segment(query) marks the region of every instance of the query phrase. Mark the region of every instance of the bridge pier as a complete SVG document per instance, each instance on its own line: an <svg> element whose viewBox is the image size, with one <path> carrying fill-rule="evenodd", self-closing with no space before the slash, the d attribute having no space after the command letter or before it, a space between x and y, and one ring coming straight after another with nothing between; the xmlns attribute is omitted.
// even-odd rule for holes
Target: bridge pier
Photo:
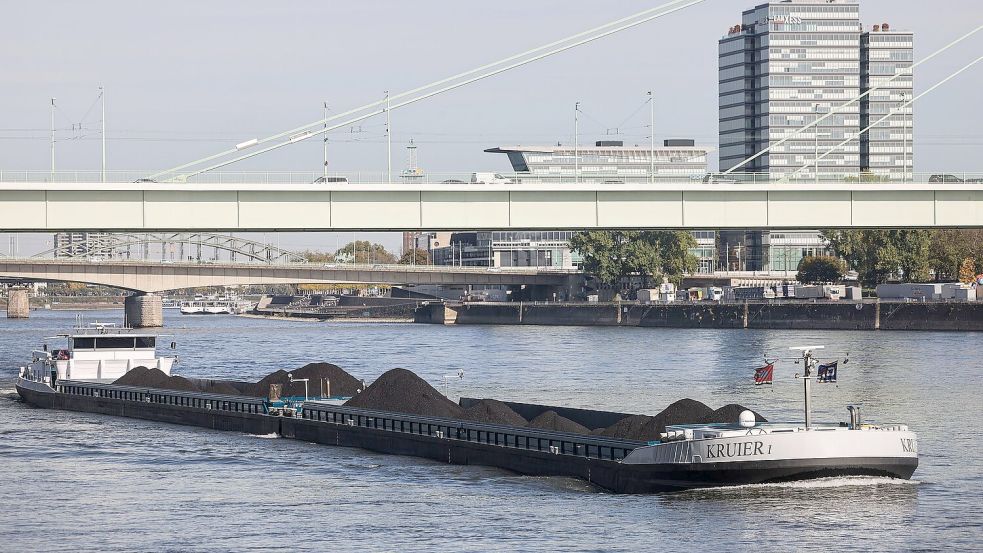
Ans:
<svg viewBox="0 0 983 553"><path fill-rule="evenodd" d="M11 288L8 290L7 311L7 318L28 318L30 309L28 290L23 288Z"/></svg>
<svg viewBox="0 0 983 553"><path fill-rule="evenodd" d="M124 314L126 326L134 328L142 328L163 327L163 314L162 297L154 294L135 294L125 298L124 303Z"/></svg>

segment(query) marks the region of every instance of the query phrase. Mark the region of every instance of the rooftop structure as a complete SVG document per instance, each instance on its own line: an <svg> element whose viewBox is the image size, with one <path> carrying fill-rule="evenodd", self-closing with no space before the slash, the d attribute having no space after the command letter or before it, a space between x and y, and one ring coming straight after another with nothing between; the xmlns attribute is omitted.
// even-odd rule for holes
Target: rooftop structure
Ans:
<svg viewBox="0 0 983 553"><path fill-rule="evenodd" d="M654 148L642 145L626 146L621 140L598 141L594 144L577 147L565 145L547 146L504 146L484 150L489 153L503 153L507 155L514 171L520 174L544 180L563 178L568 181L576 178L582 182L646 182L652 179L656 180L685 179L695 175L704 175L707 171L707 148L695 146L694 140L672 139L664 141L663 146Z"/></svg>

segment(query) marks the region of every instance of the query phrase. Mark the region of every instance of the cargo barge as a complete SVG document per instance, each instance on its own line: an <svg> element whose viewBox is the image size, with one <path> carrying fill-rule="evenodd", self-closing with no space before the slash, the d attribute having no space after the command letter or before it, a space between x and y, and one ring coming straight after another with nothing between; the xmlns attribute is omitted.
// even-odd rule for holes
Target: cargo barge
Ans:
<svg viewBox="0 0 983 553"><path fill-rule="evenodd" d="M452 464L497 467L525 475L575 477L615 493L659 493L703 487L762 483L844 475L866 475L910 478L918 464L916 436L904 425L863 425L857 410L851 410L850 424L757 423L749 410L733 423L669 425L659 441L638 441L358 408L320 400L299 401L287 408L273 407L267 398L160 389L60 378L54 370L50 375L32 365L22 368L15 388L26 402L37 407L98 413L261 435L275 433L283 437L336 446L355 447L387 454L414 456ZM574 418L615 421L626 414L512 403L517 410L558 410Z"/></svg>

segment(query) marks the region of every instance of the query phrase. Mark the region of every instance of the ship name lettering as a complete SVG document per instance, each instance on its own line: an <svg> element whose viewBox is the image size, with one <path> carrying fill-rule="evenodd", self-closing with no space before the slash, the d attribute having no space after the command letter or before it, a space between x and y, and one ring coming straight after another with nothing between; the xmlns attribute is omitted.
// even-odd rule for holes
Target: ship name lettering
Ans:
<svg viewBox="0 0 983 553"><path fill-rule="evenodd" d="M901 438L901 445L904 452L917 453L917 443L915 439L909 438Z"/></svg>
<svg viewBox="0 0 983 553"><path fill-rule="evenodd" d="M721 444L707 444L707 458L724 458L765 455L764 449L764 443L760 441L748 441L744 442ZM768 449L768 453L770 453L771 446L769 444Z"/></svg>

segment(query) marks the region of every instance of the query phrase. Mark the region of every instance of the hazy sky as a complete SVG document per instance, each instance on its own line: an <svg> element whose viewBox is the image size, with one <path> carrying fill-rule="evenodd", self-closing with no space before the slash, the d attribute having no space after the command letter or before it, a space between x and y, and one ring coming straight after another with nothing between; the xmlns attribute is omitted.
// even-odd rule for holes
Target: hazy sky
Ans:
<svg viewBox="0 0 983 553"><path fill-rule="evenodd" d="M253 137L261 137L321 118L323 100L338 112L382 97L384 90L402 91L654 6L661 1L538 0L534 2L390 1L171 1L167 2L99 1L3 1L4 26L0 43L0 170L45 169L49 166L49 97L57 97L57 166L66 169L98 169L99 158L97 87L106 86L110 169L162 169L202 157ZM412 137L419 146L420 165L432 172L510 169L505 157L481 152L495 145L572 142L574 102L582 102L581 141L588 142L620 128L626 143L646 142L648 112L642 108L647 90L656 90L656 137L694 137L700 145L717 145L717 41L755 2L751 0L711 0L636 28L393 113L394 167L405 165L405 145ZM915 107L916 171L983 171L983 118L979 109L983 64L925 97ZM861 0L864 26L885 22L914 31L917 60L983 22L983 4L978 0ZM331 169L346 172L383 170L387 161L382 119L363 121L360 132L331 134ZM228 169L320 170L321 142L316 140L295 145ZM916 91L923 90L983 52L983 32L915 71ZM71 131L72 123L82 123L83 131Z"/></svg>

